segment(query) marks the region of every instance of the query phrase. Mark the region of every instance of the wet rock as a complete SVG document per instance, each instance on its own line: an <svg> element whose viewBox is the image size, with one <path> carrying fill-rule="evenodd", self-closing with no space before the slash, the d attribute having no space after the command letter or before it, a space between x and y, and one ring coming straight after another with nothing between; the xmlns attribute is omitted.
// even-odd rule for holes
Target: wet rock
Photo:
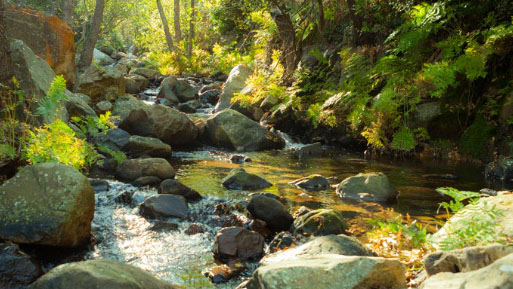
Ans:
<svg viewBox="0 0 513 289"><path fill-rule="evenodd" d="M173 195L156 195L147 198L140 206L140 211L142 216L149 218L173 217L180 218L185 218L189 215L189 210L185 198L181 196Z"/></svg>
<svg viewBox="0 0 513 289"><path fill-rule="evenodd" d="M230 156L230 160L232 163L241 164L245 162L246 156L244 155L238 154L234 154Z"/></svg>
<svg viewBox="0 0 513 289"><path fill-rule="evenodd" d="M201 107L201 105L198 101L194 100L192 100L184 103L180 103L177 108L182 112L187 113L192 113L196 112L197 109Z"/></svg>
<svg viewBox="0 0 513 289"><path fill-rule="evenodd" d="M76 79L75 52L74 33L70 26L56 16L48 16L37 10L23 6L7 5L4 19L5 23L7 37L13 39L18 39L24 42L35 54L46 62L57 75L63 75L66 80L68 87L72 87ZM16 76L18 80L22 79Z"/></svg>
<svg viewBox="0 0 513 289"><path fill-rule="evenodd" d="M429 275L434 275L441 272L447 272L456 273L473 271L487 266L499 259L509 254L513 253L513 247L508 247L497 244L495 245L476 247L471 247L458 250L434 252L427 255L424 260L426 270Z"/></svg>
<svg viewBox="0 0 513 289"><path fill-rule="evenodd" d="M260 266L264 266L281 262L281 261L286 260L290 261L297 258L312 256L312 257L327 254L334 254L348 256L367 256L372 257L377 255L370 250L363 247L362 243L355 238L344 235L328 235L326 236L318 237L302 245L272 254L267 256L260 261Z"/></svg>
<svg viewBox="0 0 513 289"><path fill-rule="evenodd" d="M80 262L64 264L56 267L32 284L28 289L67 289L71 288L78 289L105 288L114 289L172 289L176 288L172 284L159 279L147 272L134 266L111 260L91 260Z"/></svg>
<svg viewBox="0 0 513 289"><path fill-rule="evenodd" d="M287 231L285 231L277 234L270 243L269 246L269 252L272 253L281 250L289 248L296 244L299 241L297 237L291 233Z"/></svg>
<svg viewBox="0 0 513 289"><path fill-rule="evenodd" d="M174 231L178 230L179 227L177 223L170 222L166 221L163 221L157 220L150 229L153 231Z"/></svg>
<svg viewBox="0 0 513 289"><path fill-rule="evenodd" d="M95 48L94 47L93 54L93 60L101 66L108 66L114 63L115 62L110 56Z"/></svg>
<svg viewBox="0 0 513 289"><path fill-rule="evenodd" d="M485 177L487 181L493 186L502 189L513 189L513 159L509 158L500 157L499 159L495 161L490 163L486 166L485 173Z"/></svg>
<svg viewBox="0 0 513 289"><path fill-rule="evenodd" d="M132 75L139 75L151 80L153 80L158 79L161 75L159 71L155 69L149 68L136 68L130 71L131 76Z"/></svg>
<svg viewBox="0 0 513 289"><path fill-rule="evenodd" d="M440 289L438 288L451 289L472 288L481 289L511 288L511 284L513 284L513 253L497 260L490 265L477 270L463 273L440 273L430 277L420 286L420 289Z"/></svg>
<svg viewBox="0 0 513 289"><path fill-rule="evenodd" d="M254 273L247 285L247 289L265 289L269 288L292 289L308 289L312 288L321 289L330 289L334 288L341 289L377 288L388 289L406 288L406 284L405 271L399 260L374 257L344 256L332 254L330 255L320 255L313 257L303 257L284 261L270 265L259 267Z"/></svg>
<svg viewBox="0 0 513 289"><path fill-rule="evenodd" d="M157 157L166 158L171 156L171 146L167 144L156 138L139 136L130 136L127 143L123 148L123 150L129 153L133 157L139 157L143 155L148 155L152 157Z"/></svg>
<svg viewBox="0 0 513 289"><path fill-rule="evenodd" d="M205 277L209 278L214 284L219 284L228 282L231 279L239 275L247 268L245 264L236 262L229 262L231 263L212 267L207 269L204 273Z"/></svg>
<svg viewBox="0 0 513 289"><path fill-rule="evenodd" d="M202 103L206 104L215 105L217 102L222 91L218 89L213 89L204 92L199 95L199 99Z"/></svg>
<svg viewBox="0 0 513 289"><path fill-rule="evenodd" d="M78 92L88 95L94 103L104 100L112 101L117 99L117 97L125 94L125 80L123 74L117 69L113 67L105 67L99 68L93 64L80 76L77 89Z"/></svg>
<svg viewBox="0 0 513 289"><path fill-rule="evenodd" d="M337 195L341 198L346 198L368 202L392 202L397 200L397 191L393 188L385 174L381 173L362 173L355 176L347 178L340 183L337 187Z"/></svg>
<svg viewBox="0 0 513 289"><path fill-rule="evenodd" d="M293 151L294 156L295 156L301 159L306 157L313 156L317 156L322 155L323 151L322 144L318 142L317 143L309 144L297 149Z"/></svg>
<svg viewBox="0 0 513 289"><path fill-rule="evenodd" d="M222 185L228 189L237 190L255 190L267 188L272 186L272 184L268 182L264 179L256 175L247 173L244 169L240 168L235 168L237 169L232 169L229 175L225 177L222 181Z"/></svg>
<svg viewBox="0 0 513 289"><path fill-rule="evenodd" d="M172 103L177 104L180 102L186 102L195 99L196 94L198 93L198 89L191 86L187 80L183 79L179 79L175 76L171 76L164 79L161 84L161 88L157 98L165 98L171 101Z"/></svg>
<svg viewBox="0 0 513 289"><path fill-rule="evenodd" d="M218 260L225 262L231 259L247 260L260 258L263 255L264 237L258 233L239 227L232 227L228 228L224 228L217 233L213 249L214 257Z"/></svg>
<svg viewBox="0 0 513 289"><path fill-rule="evenodd" d="M155 137L172 146L181 146L194 144L197 137L197 130L194 124L187 115L172 108L161 105L153 105L132 110L126 118L121 121L119 127L135 135Z"/></svg>
<svg viewBox="0 0 513 289"><path fill-rule="evenodd" d="M246 80L252 74L252 70L248 67L244 65L239 65L234 67L230 73L224 85L223 91L215 108L215 111L218 112L229 107L231 103L231 100L234 94L240 92L244 88Z"/></svg>
<svg viewBox="0 0 513 289"><path fill-rule="evenodd" d="M132 184L133 185L137 187L154 186L156 187L157 186L161 183L161 179L159 177L153 176L142 176L144 177L140 177L133 181Z"/></svg>
<svg viewBox="0 0 513 289"><path fill-rule="evenodd" d="M115 202L118 203L127 205L131 206L133 203L133 201L134 191L125 191L123 192L118 194L114 199Z"/></svg>
<svg viewBox="0 0 513 289"><path fill-rule="evenodd" d="M285 143L283 139L276 134L269 131L256 122L233 110L229 109L220 112L214 115L207 120L206 131L207 134L214 145L224 147L238 151L255 151L273 149L280 149L284 147Z"/></svg>
<svg viewBox="0 0 513 289"><path fill-rule="evenodd" d="M200 224L194 223L196 224L192 224L183 232L188 235L193 235L203 233L205 232L205 229L204 229L202 224Z"/></svg>
<svg viewBox="0 0 513 289"><path fill-rule="evenodd" d="M498 191L487 188L484 188L479 191L482 195L483 194L491 196L497 196L499 192Z"/></svg>
<svg viewBox="0 0 513 289"><path fill-rule="evenodd" d="M159 158L148 158L146 159L128 159L123 161L116 169L116 175L119 179L130 182L135 180L141 177L148 176L155 176L164 179L173 178L175 174L174 170L167 160Z"/></svg>
<svg viewBox="0 0 513 289"><path fill-rule="evenodd" d="M177 180L173 179L165 179L160 185L158 191L159 194L164 194L181 195L189 201L198 201L202 199L202 196L196 191L184 185Z"/></svg>
<svg viewBox="0 0 513 289"><path fill-rule="evenodd" d="M271 230L268 227L266 222L262 220L257 219L253 219L249 224L249 228L253 231L254 231L260 234L266 238L272 234Z"/></svg>
<svg viewBox="0 0 513 289"><path fill-rule="evenodd" d="M304 178L298 179L289 183L290 185L307 190L308 191L313 191L326 190L330 188L330 185L327 179L320 175L312 175Z"/></svg>
<svg viewBox="0 0 513 289"><path fill-rule="evenodd" d="M499 192L497 196L484 197L480 199L475 203L473 208L468 207L461 210L450 218L439 231L432 235L432 243L436 246L448 238L447 231L457 230L470 224L473 223L476 216L476 211L487 211L491 208L495 208L495 210L503 214L495 217L492 222L499 225L495 230L500 230L508 237L513 237L513 194L508 192Z"/></svg>
<svg viewBox="0 0 513 289"><path fill-rule="evenodd" d="M121 150L124 146L128 144L130 137L130 133L118 128L110 130L105 134L100 132L94 139L95 144L104 146L112 150L117 151Z"/></svg>
<svg viewBox="0 0 513 289"><path fill-rule="evenodd" d="M278 200L261 195L253 195L251 198L247 207L248 210L254 218L262 220L266 222L269 229L274 232L277 232L289 230L290 227L294 220L291 214L287 210L283 204L278 201Z"/></svg>
<svg viewBox="0 0 513 289"><path fill-rule="evenodd" d="M231 227L243 227L243 225L247 221L238 215L234 214L227 214L225 215L219 216L217 222L222 228Z"/></svg>
<svg viewBox="0 0 513 289"><path fill-rule="evenodd" d="M61 164L53 163L42 163L42 164L27 166L20 170L16 176L8 180L4 185L0 186L0 239L8 240L18 243L36 244L67 247L75 247L83 244L89 239L95 203L93 190L88 179L75 169Z"/></svg>
<svg viewBox="0 0 513 289"><path fill-rule="evenodd" d="M147 106L144 102L131 95L125 95L120 97L115 101L115 102L113 106L112 113L115 116L119 116L121 120L125 119L130 113L133 110L141 108Z"/></svg>
<svg viewBox="0 0 513 289"><path fill-rule="evenodd" d="M103 114L107 112L107 111L111 111L113 108L113 106L111 102L107 101L100 101L95 105L95 109L98 114Z"/></svg>
<svg viewBox="0 0 513 289"><path fill-rule="evenodd" d="M106 180L96 179L89 179L89 181L92 187L95 192L96 193L108 191L110 189L110 185L109 184Z"/></svg>
<svg viewBox="0 0 513 289"><path fill-rule="evenodd" d="M143 76L136 74L132 74L125 77L125 89L126 93L135 94L137 94L141 92L147 87L148 83L148 79Z"/></svg>
<svg viewBox="0 0 513 289"><path fill-rule="evenodd" d="M20 289L25 288L34 281L42 274L40 266L26 254L19 249L18 245L11 243L0 243L0 288Z"/></svg>
<svg viewBox="0 0 513 289"><path fill-rule="evenodd" d="M345 234L346 232L347 226L342 215L336 211L331 209L317 209L319 210L314 210L307 213L298 217L294 221L294 233L313 235L318 236L335 234Z"/></svg>

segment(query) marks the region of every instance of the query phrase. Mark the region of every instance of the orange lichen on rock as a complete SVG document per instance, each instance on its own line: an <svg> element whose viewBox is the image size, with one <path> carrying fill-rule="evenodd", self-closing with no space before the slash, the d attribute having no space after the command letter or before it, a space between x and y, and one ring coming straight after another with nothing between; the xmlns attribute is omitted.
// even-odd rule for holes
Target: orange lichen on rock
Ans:
<svg viewBox="0 0 513 289"><path fill-rule="evenodd" d="M7 7L7 11L5 19L8 37L21 40L32 49L34 53L46 61L57 75L63 75L70 86L74 84L76 79L75 72L75 54L74 33L67 23L55 16L48 16L37 10L22 6L17 6L12 4Z"/></svg>

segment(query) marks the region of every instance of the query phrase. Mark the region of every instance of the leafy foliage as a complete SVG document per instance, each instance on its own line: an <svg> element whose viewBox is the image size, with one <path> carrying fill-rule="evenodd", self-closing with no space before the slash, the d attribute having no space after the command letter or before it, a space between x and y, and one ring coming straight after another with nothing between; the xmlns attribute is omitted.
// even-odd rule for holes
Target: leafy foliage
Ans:
<svg viewBox="0 0 513 289"><path fill-rule="evenodd" d="M496 218L505 214L495 206L489 206L486 201L477 203L484 195L474 192L460 191L453 188L439 188L437 191L454 199L449 202L440 203L442 208L446 209L447 213L455 214L459 212L463 212L470 217L448 223L444 227L446 235L440 242L433 241L439 245L444 250L452 250L472 246L485 245L495 243L505 243L509 242L508 237L504 234L502 226L496 222ZM464 200L468 202L468 206L463 204Z"/></svg>
<svg viewBox="0 0 513 289"><path fill-rule="evenodd" d="M395 134L394 132L392 143L392 148L395 149L403 151L409 151L415 148L416 143L414 134L410 129L406 127L401 127Z"/></svg>
<svg viewBox="0 0 513 289"><path fill-rule="evenodd" d="M65 93L66 85L66 81L62 75L55 77L50 86L47 94L44 98L40 100L39 105L36 112L40 115L49 123L53 122L59 113L61 102L67 99Z"/></svg>
<svg viewBox="0 0 513 289"><path fill-rule="evenodd" d="M24 156L30 164L35 164L54 161L71 166L79 170L84 169L94 163L97 158L97 154L93 147L84 140L77 138L73 130L66 124L60 120L55 120L52 124L30 131L30 135L25 150Z"/></svg>
<svg viewBox="0 0 513 289"><path fill-rule="evenodd" d="M460 142L460 147L461 151L470 155L476 158L479 158L483 156L489 144L493 127L488 124L482 117L478 117L464 132Z"/></svg>

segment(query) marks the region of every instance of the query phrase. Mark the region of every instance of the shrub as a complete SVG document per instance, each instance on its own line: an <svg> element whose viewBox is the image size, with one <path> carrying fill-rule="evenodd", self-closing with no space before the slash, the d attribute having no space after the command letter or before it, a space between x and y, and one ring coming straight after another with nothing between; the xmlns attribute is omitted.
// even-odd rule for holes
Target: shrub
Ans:
<svg viewBox="0 0 513 289"><path fill-rule="evenodd" d="M80 171L91 165L96 161L98 155L93 147L85 141L76 137L74 131L65 123L60 120L56 120L51 124L34 130L29 132L29 138L25 148L25 159L31 164L36 164L46 162L57 162L74 167Z"/></svg>
<svg viewBox="0 0 513 289"><path fill-rule="evenodd" d="M489 144L493 127L488 124L482 116L478 116L476 120L465 130L460 141L460 145L459 146L462 152L469 154L473 157L478 158L483 157Z"/></svg>

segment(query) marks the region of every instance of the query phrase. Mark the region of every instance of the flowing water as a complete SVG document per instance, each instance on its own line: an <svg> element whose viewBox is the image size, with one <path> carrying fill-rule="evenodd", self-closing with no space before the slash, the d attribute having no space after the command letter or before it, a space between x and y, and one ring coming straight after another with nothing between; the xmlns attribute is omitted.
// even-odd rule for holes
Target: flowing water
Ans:
<svg viewBox="0 0 513 289"><path fill-rule="evenodd" d="M96 194L96 209L92 227L97 243L86 254L85 259L113 259L135 265L173 283L186 288L234 288L245 278L250 277L251 269L243 273L242 277L221 285L214 285L201 273L207 268L215 264L212 255L212 247L216 234L222 227L222 223L214 208L221 203L233 204L246 201L250 192L225 190L220 183L231 169L242 166L249 172L261 176L274 185L259 192L269 192L282 198L291 212L301 206L312 208L332 208L340 211L347 217L356 219L357 215L369 216L384 209L380 205L369 203L350 203L342 200L336 195L334 186L329 190L312 193L289 186L289 181L315 174L336 178L336 183L350 176L363 172L384 172L400 194L397 203L390 206L395 211L413 216L423 223L429 223L436 217L439 203L445 199L434 190L438 187L450 186L466 190L478 190L484 187L483 167L444 161L434 161L367 160L360 155L326 149L323 156L297 159L290 150L302 147L285 134L279 132L287 142L286 150L280 151L255 152L246 154L252 161L240 165L229 162L230 153L209 147L204 147L194 151L174 152L171 162L177 173L176 178L204 196L204 200L189 205L190 215L187 220L168 219L178 224L177 230L151 230L156 220L147 220L139 215L138 206L148 196L157 194L155 189L142 189L114 181L109 181L110 189ZM132 205L115 203L115 198L125 191L134 191ZM195 119L207 119L212 113L212 105L206 105L190 116ZM154 103L158 90L152 86L144 92L144 100L149 104ZM191 224L201 224L204 233L189 235L185 232ZM236 212L241 220L246 217ZM255 268L256 264L249 264L249 268Z"/></svg>
<svg viewBox="0 0 513 289"><path fill-rule="evenodd" d="M174 152L171 162L177 170L177 179L201 193L205 198L198 203L190 204L191 215L187 221L169 219L179 224L178 229L169 231L154 231L150 229L155 221L147 220L139 215L137 205L148 196L156 193L155 189L142 189L110 180L110 190L96 194L96 209L93 227L98 243L87 255L88 260L101 258L114 259L138 266L174 283L189 288L235 288L241 279L233 280L226 284L214 285L201 273L204 269L215 264L211 252L217 231L222 228L214 211L215 205L224 202L234 203L245 200L250 193L246 191L232 191L224 189L221 185L221 181L231 169L241 165L229 163L229 153L206 147L200 150L188 152ZM302 205L312 208L334 208L338 210L359 212L367 210L369 206L345 203L337 197L334 189L313 193L309 193L289 186L287 182L313 174L320 174L326 177L335 177L340 180L361 172L381 171L388 175L392 183L400 193L398 203L393 205L394 210L424 219L434 217L437 213L438 203L443 199L434 189L443 186L451 186L467 190L478 190L484 186L481 167L436 161L423 162L417 161L406 161L366 160L360 156L336 151L327 152L322 156L299 160L289 151L269 151L246 154L253 160L242 165L248 172L257 174L271 182L273 186L262 191L280 195L286 202L291 211ZM125 191L135 191L133 206L117 204L113 199L120 193ZM204 233L189 236L184 233L191 223L201 223L205 229ZM447 174L455 175L457 178L446 179ZM246 277L251 273L247 270Z"/></svg>

